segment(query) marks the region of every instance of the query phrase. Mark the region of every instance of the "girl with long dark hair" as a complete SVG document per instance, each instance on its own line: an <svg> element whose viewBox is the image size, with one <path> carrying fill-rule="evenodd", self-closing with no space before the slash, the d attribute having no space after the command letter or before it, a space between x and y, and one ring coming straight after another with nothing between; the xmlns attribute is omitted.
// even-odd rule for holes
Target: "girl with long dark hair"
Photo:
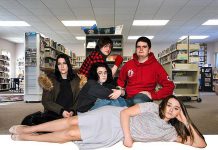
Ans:
<svg viewBox="0 0 218 150"><path fill-rule="evenodd" d="M54 72L49 74L48 76L46 75L41 75L39 78L39 83L43 89L42 98L42 104L44 108L44 112L40 113L38 116L38 112L27 116L22 122L23 125L34 125L57 119L70 117L74 115L76 115L76 111L77 97L80 90L79 85L80 79L74 72L72 68L72 66L70 62L70 58L65 54L59 54L56 59L55 68Z"/></svg>

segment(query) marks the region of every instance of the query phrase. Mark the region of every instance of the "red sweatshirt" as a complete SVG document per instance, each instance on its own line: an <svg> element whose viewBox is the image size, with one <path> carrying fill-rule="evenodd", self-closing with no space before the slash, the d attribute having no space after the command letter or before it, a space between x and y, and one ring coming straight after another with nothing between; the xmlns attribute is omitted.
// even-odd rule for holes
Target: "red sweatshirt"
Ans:
<svg viewBox="0 0 218 150"><path fill-rule="evenodd" d="M118 85L126 89L127 97L127 98L131 98L137 94L142 91L147 91L151 93L152 100L159 100L168 96L172 94L175 86L173 82L169 80L168 74L166 72L159 62L156 59L153 53L150 53L148 59L144 63L140 63L139 64L138 59L136 54L133 54L133 59L127 62L121 69L117 82ZM161 89L157 91L155 91L157 84L161 85ZM125 84L126 82L126 86L125 88Z"/></svg>

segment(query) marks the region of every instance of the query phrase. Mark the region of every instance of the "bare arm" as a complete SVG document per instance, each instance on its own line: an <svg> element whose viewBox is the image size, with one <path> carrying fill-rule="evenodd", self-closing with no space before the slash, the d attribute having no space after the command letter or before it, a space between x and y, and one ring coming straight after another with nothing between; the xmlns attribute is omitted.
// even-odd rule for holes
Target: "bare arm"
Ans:
<svg viewBox="0 0 218 150"><path fill-rule="evenodd" d="M123 131L124 135L124 139L123 144L127 147L132 147L133 141L133 140L130 133L130 117L133 116L134 116L140 113L140 110L139 105L134 105L134 106L127 108L121 111L120 115L121 119L121 124Z"/></svg>
<svg viewBox="0 0 218 150"><path fill-rule="evenodd" d="M186 140L183 144L189 145L194 147L201 148L205 148L207 145L204 139L200 136L198 134L195 129L194 129L192 125L189 125L188 128L192 128L191 129L193 133L194 139L192 140L191 141L190 136L188 136L187 141ZM181 143L182 141L180 137L177 137L177 142Z"/></svg>
<svg viewBox="0 0 218 150"><path fill-rule="evenodd" d="M177 119L183 123L186 127L187 129L192 131L193 135L193 140L191 140L191 139L188 135L187 141L184 142L184 144L189 145L194 147L203 148L207 146L206 142L198 133L194 127L190 124L189 125L185 116L182 111L181 111L179 115L178 114ZM180 137L178 137L177 140L177 142L181 143L182 141Z"/></svg>

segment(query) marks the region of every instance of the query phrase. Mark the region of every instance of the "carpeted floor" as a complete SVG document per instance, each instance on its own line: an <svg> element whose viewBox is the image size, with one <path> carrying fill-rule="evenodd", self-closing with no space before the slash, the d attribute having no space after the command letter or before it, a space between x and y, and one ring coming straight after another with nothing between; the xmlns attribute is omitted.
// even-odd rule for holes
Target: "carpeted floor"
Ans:
<svg viewBox="0 0 218 150"><path fill-rule="evenodd" d="M7 95L0 95L0 103L4 102L8 102L23 101L24 99L24 95L22 94L9 94Z"/></svg>
<svg viewBox="0 0 218 150"><path fill-rule="evenodd" d="M199 103L195 101L188 102L184 102L188 109L190 116L195 124L203 134L218 134L218 96L213 93L206 94L204 93L200 93L203 102ZM8 130L12 125L16 124L20 124L21 120L27 115L34 112L41 110L42 112L43 108L41 104L42 103L26 103L23 101L20 101L16 102L8 102L0 103L0 134L9 134Z"/></svg>

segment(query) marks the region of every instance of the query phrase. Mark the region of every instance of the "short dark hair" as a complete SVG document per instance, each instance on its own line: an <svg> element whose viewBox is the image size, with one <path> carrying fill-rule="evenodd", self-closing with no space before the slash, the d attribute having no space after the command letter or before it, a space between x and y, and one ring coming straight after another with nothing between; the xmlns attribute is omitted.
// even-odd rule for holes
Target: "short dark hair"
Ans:
<svg viewBox="0 0 218 150"><path fill-rule="evenodd" d="M55 68L55 75L58 81L60 81L62 78L61 74L58 68L58 60L59 58L63 58L65 61L68 67L68 71L67 78L69 80L73 80L74 77L75 79L75 74L72 68L72 66L70 62L70 57L65 54L61 53L63 54L59 54L56 59Z"/></svg>
<svg viewBox="0 0 218 150"><path fill-rule="evenodd" d="M147 43L147 44L150 50L151 46L151 42L149 38L145 37L139 37L136 42L135 47L136 49L137 47L138 42L143 42Z"/></svg>
<svg viewBox="0 0 218 150"><path fill-rule="evenodd" d="M97 43L96 48L99 48L100 49L106 45L109 44L111 45L111 50L113 47L113 42L109 36L103 36L101 37L100 37Z"/></svg>
<svg viewBox="0 0 218 150"><path fill-rule="evenodd" d="M99 63L94 63L91 67L89 71L88 77L87 77L89 81L91 79L97 81L99 80L99 75L97 73L97 68L100 67L105 67L107 71L107 79L105 83L109 83L113 82L113 79L112 72L108 65L105 63L97 62Z"/></svg>

